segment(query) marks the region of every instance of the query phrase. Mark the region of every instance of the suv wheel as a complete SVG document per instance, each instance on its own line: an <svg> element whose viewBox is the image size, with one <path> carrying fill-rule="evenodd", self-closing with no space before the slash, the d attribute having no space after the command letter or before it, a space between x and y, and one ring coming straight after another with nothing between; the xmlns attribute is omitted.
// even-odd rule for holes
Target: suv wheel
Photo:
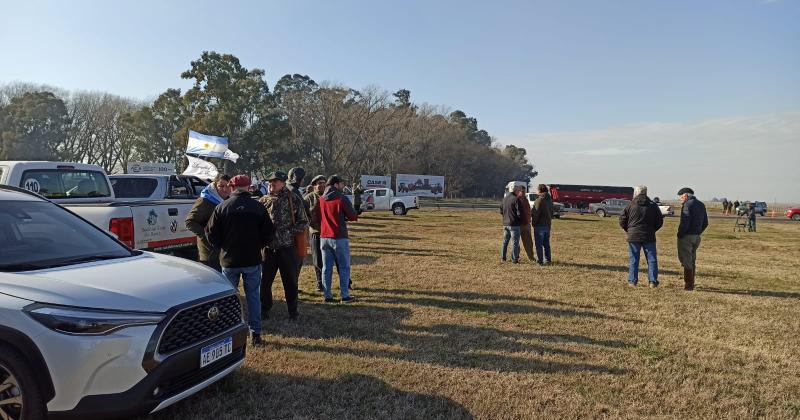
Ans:
<svg viewBox="0 0 800 420"><path fill-rule="evenodd" d="M606 214L605 210L601 209L600 209L596 211L596 214L600 217L605 217L606 215Z"/></svg>
<svg viewBox="0 0 800 420"><path fill-rule="evenodd" d="M800 213L796 213L792 215L792 220L796 221L800 221Z"/></svg>
<svg viewBox="0 0 800 420"><path fill-rule="evenodd" d="M394 215L405 215L406 213L404 205L400 203L397 203L392 207L392 211Z"/></svg>
<svg viewBox="0 0 800 420"><path fill-rule="evenodd" d="M5 346L0 345L0 419L25 420L42 419L46 417L45 405L40 391L36 385L34 374L26 361L16 352Z"/></svg>

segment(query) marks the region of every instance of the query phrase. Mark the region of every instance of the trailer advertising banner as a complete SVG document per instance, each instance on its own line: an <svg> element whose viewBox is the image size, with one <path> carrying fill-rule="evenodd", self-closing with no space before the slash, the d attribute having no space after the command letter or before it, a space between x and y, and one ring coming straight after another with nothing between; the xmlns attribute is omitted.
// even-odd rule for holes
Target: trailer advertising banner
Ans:
<svg viewBox="0 0 800 420"><path fill-rule="evenodd" d="M443 176L407 174L397 174L396 179L396 194L399 196L418 196L443 198L443 194L445 185L445 181Z"/></svg>
<svg viewBox="0 0 800 420"><path fill-rule="evenodd" d="M384 188L391 189L391 177L387 176L362 175L360 179L360 183L364 190L372 189L377 188Z"/></svg>

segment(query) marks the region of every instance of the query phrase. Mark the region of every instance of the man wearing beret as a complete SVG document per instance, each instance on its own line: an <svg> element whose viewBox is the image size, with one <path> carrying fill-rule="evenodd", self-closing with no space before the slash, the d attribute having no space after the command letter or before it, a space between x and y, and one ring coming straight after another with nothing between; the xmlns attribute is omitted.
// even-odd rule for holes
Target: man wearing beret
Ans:
<svg viewBox="0 0 800 420"><path fill-rule="evenodd" d="M697 250L700 244L701 239L701 235L708 226L708 218L706 209L704 204L694 196L694 191L688 187L684 187L679 190L677 194L683 203L681 211L680 222L677 234L677 244L679 260L684 269L684 274L685 290L689 291L693 290L695 285L696 263Z"/></svg>

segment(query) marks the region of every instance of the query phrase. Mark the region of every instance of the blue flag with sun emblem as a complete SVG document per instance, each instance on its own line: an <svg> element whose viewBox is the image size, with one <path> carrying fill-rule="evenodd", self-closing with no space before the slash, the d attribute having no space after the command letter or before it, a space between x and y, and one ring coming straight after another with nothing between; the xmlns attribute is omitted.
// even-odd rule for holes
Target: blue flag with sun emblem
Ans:
<svg viewBox="0 0 800 420"><path fill-rule="evenodd" d="M189 137L186 152L187 154L217 158L225 158L225 153L228 149L228 142L227 138L223 137L208 135L189 130Z"/></svg>

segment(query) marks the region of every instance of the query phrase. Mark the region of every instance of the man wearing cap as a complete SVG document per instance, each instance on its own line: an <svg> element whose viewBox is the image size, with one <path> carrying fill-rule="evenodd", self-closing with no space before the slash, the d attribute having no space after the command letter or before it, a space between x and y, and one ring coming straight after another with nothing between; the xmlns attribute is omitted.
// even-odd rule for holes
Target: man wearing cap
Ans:
<svg viewBox="0 0 800 420"><path fill-rule="evenodd" d="M202 190L199 198L196 200L185 221L185 227L197 236L196 243L198 251L198 261L218 271L222 271L219 259L219 249L211 246L206 237L205 230L208 223L215 208L230 196L231 190L229 183L231 179L227 174L218 174L214 181Z"/></svg>
<svg viewBox="0 0 800 420"><path fill-rule="evenodd" d="M619 225L627 234L627 239L629 247L629 269L628 284L635 287L638 283L638 271L641 251L643 248L648 265L648 278L650 287L658 287L658 269L656 239L656 233L663 225L663 216L657 204L647 196L647 187L642 184L634 188L634 198L621 214L619 220Z"/></svg>
<svg viewBox="0 0 800 420"><path fill-rule="evenodd" d="M696 264L696 256L697 250L700 244L700 237L708 225L708 221L707 212L704 204L694 197L694 192L691 188L685 187L678 191L678 195L683 204L681 211L680 222L677 234L677 244L679 260L684 269L684 274L685 290L692 291L695 285Z"/></svg>
<svg viewBox="0 0 800 420"><path fill-rule="evenodd" d="M503 199L501 210L503 226L503 239L501 249L501 261L505 262L507 259L507 249L510 240L512 245L511 252L511 259L512 263L517 264L519 259L520 225L522 222L522 212L520 208L520 197L524 195L525 187L520 185L515 185L511 194L510 194Z"/></svg>
<svg viewBox="0 0 800 420"><path fill-rule="evenodd" d="M262 318L267 318L273 303L272 287L276 274L280 271L290 318L295 320L298 316L298 292L297 283L299 263L299 259L294 241L295 235L304 233L308 226L308 221L304 207L304 201L296 194L289 191L286 187L287 175L279 171L271 173L268 179L270 193L259 200L266 209L275 227L275 234L272 240L268 242L264 250L261 288Z"/></svg>
<svg viewBox="0 0 800 420"><path fill-rule="evenodd" d="M248 310L248 322L251 332L253 345L261 345L261 304L259 295L261 279L261 250L273 237L274 227L264 207L254 200L249 192L250 180L246 175L239 175L232 178L230 182L235 189L229 198L215 208L206 228L206 236L210 245L221 248L220 257L223 273L237 290L240 277L244 279L245 296Z"/></svg>
<svg viewBox="0 0 800 420"><path fill-rule="evenodd" d="M309 226L311 234L311 244L312 260L314 267L318 290L324 292L322 277L323 260L320 244L320 227L321 219L319 203L321 197L324 192L327 179L322 175L317 175L312 180L307 193L304 198L304 200L309 209L310 214L309 221Z"/></svg>
<svg viewBox="0 0 800 420"><path fill-rule="evenodd" d="M349 199L342 194L342 190L345 186L344 181L337 175L332 175L326 183L327 187L319 202L320 212L320 243L323 259L323 281L325 302L336 302L332 294L332 281L333 267L336 266L339 274L341 302L352 302L355 298L349 294L350 278L350 252L347 221L356 221L358 216Z"/></svg>

